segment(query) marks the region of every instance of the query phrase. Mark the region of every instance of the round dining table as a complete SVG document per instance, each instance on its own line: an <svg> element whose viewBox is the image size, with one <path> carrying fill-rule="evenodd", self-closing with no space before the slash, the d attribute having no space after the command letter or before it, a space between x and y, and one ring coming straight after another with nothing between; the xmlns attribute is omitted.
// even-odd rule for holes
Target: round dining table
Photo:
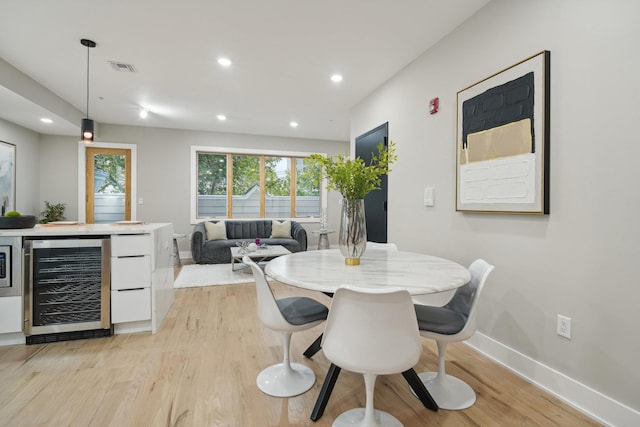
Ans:
<svg viewBox="0 0 640 427"><path fill-rule="evenodd" d="M266 265L265 274L278 281L293 286L326 293L333 293L341 286L345 285L368 289L391 288L405 289L412 295L431 294L452 291L470 281L470 273L464 266L446 259L418 253L375 249L366 250L360 261L360 265L346 265L343 256L338 249L297 252L273 259Z"/></svg>
<svg viewBox="0 0 640 427"><path fill-rule="evenodd" d="M428 255L410 252L375 249L366 250L358 265L346 265L342 254L336 249L298 252L278 257L268 262L265 268L266 275L282 283L292 286L325 293L331 295L341 286L349 286L367 289L393 288L406 290L412 295L452 293L458 288L469 282L471 278L470 273L464 266L446 259ZM322 415L340 372L340 367L331 363L310 418L316 422ZM438 411L437 404L413 369L403 372L405 379L426 408ZM312 357L321 347L321 336L303 353L307 357Z"/></svg>

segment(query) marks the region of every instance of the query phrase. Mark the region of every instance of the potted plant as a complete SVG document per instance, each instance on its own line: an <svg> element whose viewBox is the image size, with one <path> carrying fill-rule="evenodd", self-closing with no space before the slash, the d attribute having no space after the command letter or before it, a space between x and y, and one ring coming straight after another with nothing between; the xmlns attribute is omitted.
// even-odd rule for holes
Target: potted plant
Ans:
<svg viewBox="0 0 640 427"><path fill-rule="evenodd" d="M52 222L65 220L64 212L66 205L65 203L51 203L45 200L45 210L40 213L40 218L39 223L44 224Z"/></svg>
<svg viewBox="0 0 640 427"><path fill-rule="evenodd" d="M358 265L366 247L366 228L364 206L364 197L371 191L380 188L381 176L391 172L390 166L397 158L395 151L395 145L391 140L386 150L382 143L378 144L378 154L372 153L371 161L367 165L362 158L349 159L340 154L332 157L315 154L310 156L307 164L312 172L316 174L318 181L323 178L327 178L327 189L337 191L343 196L341 222L339 233L339 246L347 265Z"/></svg>

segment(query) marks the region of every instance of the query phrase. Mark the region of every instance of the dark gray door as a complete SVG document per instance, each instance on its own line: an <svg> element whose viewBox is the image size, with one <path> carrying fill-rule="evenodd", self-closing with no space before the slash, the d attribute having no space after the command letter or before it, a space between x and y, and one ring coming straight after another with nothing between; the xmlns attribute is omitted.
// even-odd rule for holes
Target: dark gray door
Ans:
<svg viewBox="0 0 640 427"><path fill-rule="evenodd" d="M379 190L371 191L365 198L365 208L367 240L374 242L387 243L387 175L381 177L381 185ZM355 154L364 160L366 164L370 164L372 153L377 153L377 145L382 142L386 148L388 145L388 123L385 123L372 130L356 138Z"/></svg>

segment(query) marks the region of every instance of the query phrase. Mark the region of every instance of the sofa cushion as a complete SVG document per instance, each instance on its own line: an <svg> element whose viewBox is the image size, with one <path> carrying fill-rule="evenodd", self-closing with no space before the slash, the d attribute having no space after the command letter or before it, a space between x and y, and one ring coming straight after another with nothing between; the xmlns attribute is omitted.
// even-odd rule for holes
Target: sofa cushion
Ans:
<svg viewBox="0 0 640 427"><path fill-rule="evenodd" d="M207 221L204 223L206 231L206 237L207 241L214 240L227 240L227 237L225 221L219 221L215 223Z"/></svg>
<svg viewBox="0 0 640 427"><path fill-rule="evenodd" d="M281 221L273 220L272 225L272 231L271 238L291 238L291 220Z"/></svg>

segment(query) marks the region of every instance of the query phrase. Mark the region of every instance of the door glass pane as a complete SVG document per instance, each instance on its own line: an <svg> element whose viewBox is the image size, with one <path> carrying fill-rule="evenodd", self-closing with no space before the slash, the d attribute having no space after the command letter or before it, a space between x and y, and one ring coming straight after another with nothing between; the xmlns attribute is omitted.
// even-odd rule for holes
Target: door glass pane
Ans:
<svg viewBox="0 0 640 427"><path fill-rule="evenodd" d="M275 157L265 157L265 184L266 188L265 203L265 216L268 218L287 218L291 216L291 158Z"/></svg>
<svg viewBox="0 0 640 427"><path fill-rule="evenodd" d="M96 154L94 157L94 212L93 223L110 223L125 220L125 191L126 187L125 164L125 155L113 154Z"/></svg>
<svg viewBox="0 0 640 427"><path fill-rule="evenodd" d="M307 172L306 159L302 158L296 158L296 211L295 213L296 217L311 217L309 216L319 217L321 213L320 190L320 186L313 177L313 174Z"/></svg>
<svg viewBox="0 0 640 427"><path fill-rule="evenodd" d="M232 155L233 184L232 205L232 214L233 218L255 218L260 217L260 201L261 197L260 192L260 158L257 156L243 155Z"/></svg>
<svg viewBox="0 0 640 427"><path fill-rule="evenodd" d="M198 179L197 216L206 218L209 217L227 217L227 156L222 154L198 153L197 157L198 169Z"/></svg>

